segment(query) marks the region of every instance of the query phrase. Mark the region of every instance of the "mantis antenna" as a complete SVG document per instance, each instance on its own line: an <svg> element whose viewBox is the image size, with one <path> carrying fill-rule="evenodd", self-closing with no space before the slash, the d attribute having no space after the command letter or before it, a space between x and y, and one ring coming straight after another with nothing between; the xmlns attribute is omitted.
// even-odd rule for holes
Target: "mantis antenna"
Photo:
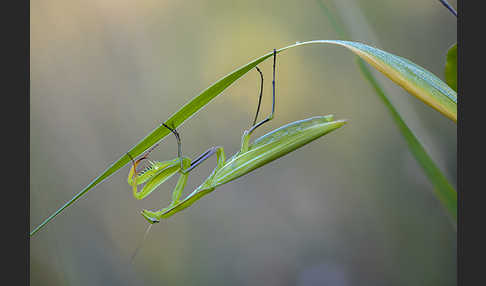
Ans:
<svg viewBox="0 0 486 286"><path fill-rule="evenodd" d="M141 247L145 241L151 228L152 224L149 224L141 241L135 250L132 256L131 255L130 263L133 263L134 259L138 253Z"/></svg>

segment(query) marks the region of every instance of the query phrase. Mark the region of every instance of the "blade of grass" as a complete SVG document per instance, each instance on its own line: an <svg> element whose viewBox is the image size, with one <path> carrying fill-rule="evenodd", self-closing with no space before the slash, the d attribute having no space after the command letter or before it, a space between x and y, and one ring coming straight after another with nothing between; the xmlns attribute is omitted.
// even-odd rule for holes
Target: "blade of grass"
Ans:
<svg viewBox="0 0 486 286"><path fill-rule="evenodd" d="M400 115L386 95L381 86L372 73L369 68L361 58L356 56L359 69L363 75L369 82L378 96L386 106L402 135L406 141L409 148L414 157L424 171L427 177L434 186L434 193L442 204L446 210L448 215L451 219L452 223L455 229L457 225L457 192L450 184L446 178L427 153L419 141L403 120ZM317 0L317 2L324 12L331 25L339 36L343 38L349 38L346 31L332 15L327 7L322 0Z"/></svg>
<svg viewBox="0 0 486 286"><path fill-rule="evenodd" d="M358 42L335 40L315 40L313 41L301 42L284 48L279 51L281 51L288 48L315 43L339 45L347 48L364 60L397 84L422 101L453 121L457 123L457 93L436 76L430 72L416 64L404 58L370 46Z"/></svg>
<svg viewBox="0 0 486 286"><path fill-rule="evenodd" d="M291 48L311 44L332 44L346 47L368 62L376 66L378 70L422 100L441 111L448 111L449 116L456 109L452 108L450 97L454 97L455 92L428 71L402 58L360 43L334 40L316 40L298 43L277 50L277 54ZM225 89L261 62L273 55L273 53L269 53L235 70L212 85L181 108L164 123L173 129L177 128L190 118L217 96ZM34 235L62 211L71 205L95 186L100 183L130 162L130 156L134 158L167 136L171 132L162 124L154 130L115 162L81 191L45 220L31 232L30 236ZM453 93L449 95L447 88Z"/></svg>

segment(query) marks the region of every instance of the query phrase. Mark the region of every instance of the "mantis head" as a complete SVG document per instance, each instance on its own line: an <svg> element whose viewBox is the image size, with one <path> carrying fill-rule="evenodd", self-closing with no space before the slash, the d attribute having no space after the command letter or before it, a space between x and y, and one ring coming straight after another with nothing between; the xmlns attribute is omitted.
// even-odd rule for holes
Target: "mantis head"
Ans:
<svg viewBox="0 0 486 286"><path fill-rule="evenodd" d="M160 222L160 219L158 219L155 212L150 211L146 210L142 210L141 213L144 218L151 224L158 223Z"/></svg>

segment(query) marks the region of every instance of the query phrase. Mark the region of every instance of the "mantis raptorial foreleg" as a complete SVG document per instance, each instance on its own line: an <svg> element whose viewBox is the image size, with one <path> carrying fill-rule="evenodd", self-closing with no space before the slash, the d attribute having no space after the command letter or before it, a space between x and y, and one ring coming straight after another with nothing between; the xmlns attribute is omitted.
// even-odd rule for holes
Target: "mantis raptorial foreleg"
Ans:
<svg viewBox="0 0 486 286"><path fill-rule="evenodd" d="M179 172L183 175L179 180L178 185L184 187L188 177L181 172L182 170L191 166L191 159L182 156L180 138L179 134L173 129L164 124L176 136L178 143L178 153L179 157L173 160L158 162L149 161L151 165L139 173L136 170L137 165L144 159L148 159L148 155L157 145L154 146L139 159L135 161L131 158L133 163L129 173L127 181L133 187L133 196L137 199L142 199L147 196L160 185ZM139 193L137 186L144 183L146 183ZM173 197L178 199L177 192L177 186L174 194Z"/></svg>

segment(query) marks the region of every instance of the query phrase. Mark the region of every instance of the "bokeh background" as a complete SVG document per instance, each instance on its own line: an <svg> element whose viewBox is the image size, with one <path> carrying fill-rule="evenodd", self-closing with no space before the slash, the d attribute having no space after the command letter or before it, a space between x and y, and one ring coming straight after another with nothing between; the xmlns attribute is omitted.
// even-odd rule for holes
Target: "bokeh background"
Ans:
<svg viewBox="0 0 486 286"><path fill-rule="evenodd" d="M139 213L142 208L156 209L167 205L177 178L172 179L143 201L134 200L126 180L128 165L91 191L30 240L30 285L456 285L456 233L432 191L432 187L415 161L383 105L359 72L352 53L340 46L310 45L285 51L277 57L277 103L275 120L255 132L259 136L284 124L317 115L333 114L350 121L346 126L232 183L223 186L185 211L153 227L132 264L129 259L141 241L147 225ZM319 39L338 39L318 1L220 1L32 0L31 5L30 222L33 229L141 139L197 94L231 71L272 50L300 41ZM456 18L436 0L360 0L322 0L351 33L354 39L410 59L442 78L446 51L456 40ZM252 121L257 103L259 79L257 71L251 71L180 128L185 155L194 157L212 145L224 146L228 156L238 150L242 133ZM378 74L388 94L409 125L451 182L456 187L456 125ZM177 151L175 138L169 135L151 155L151 159L162 160L175 158ZM260 65L265 77L263 116L269 113L271 102L271 59ZM186 193L201 183L216 164L214 157L191 174Z"/></svg>

